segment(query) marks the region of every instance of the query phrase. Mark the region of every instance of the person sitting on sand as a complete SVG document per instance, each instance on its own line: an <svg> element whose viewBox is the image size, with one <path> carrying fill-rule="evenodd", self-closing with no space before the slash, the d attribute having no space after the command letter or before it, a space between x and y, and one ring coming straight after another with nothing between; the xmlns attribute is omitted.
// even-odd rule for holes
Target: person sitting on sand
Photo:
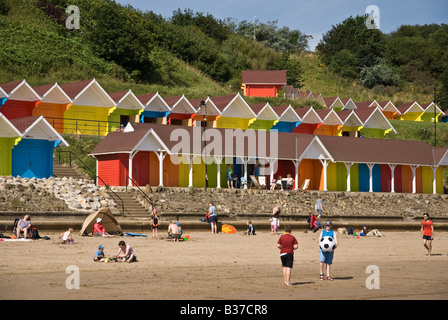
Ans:
<svg viewBox="0 0 448 320"><path fill-rule="evenodd" d="M105 259L104 246L100 245L98 248L98 249L95 253L94 260L95 262L104 261Z"/></svg>
<svg viewBox="0 0 448 320"><path fill-rule="evenodd" d="M114 237L113 236L113 235L108 234L105 229L105 228L102 224L102 219L97 217L96 222L93 227L93 236Z"/></svg>
<svg viewBox="0 0 448 320"><path fill-rule="evenodd" d="M182 235L182 231L179 223L173 223L170 219L168 227L168 238L167 236L166 240L177 242L180 239Z"/></svg>
<svg viewBox="0 0 448 320"><path fill-rule="evenodd" d="M247 226L248 226L247 230L245 234L250 235L256 235L254 226L252 224L251 220L248 220L247 222Z"/></svg>
<svg viewBox="0 0 448 320"><path fill-rule="evenodd" d="M126 262L128 263L135 262L137 259L136 255L133 249L130 245L127 245L124 241L120 241L118 245L119 249L115 257L119 262Z"/></svg>
<svg viewBox="0 0 448 320"><path fill-rule="evenodd" d="M73 230L74 229L70 228L68 230L58 237L61 238L62 238L62 244L68 244L72 242L73 240L72 236Z"/></svg>
<svg viewBox="0 0 448 320"><path fill-rule="evenodd" d="M19 239L20 233L23 232L24 234L24 239L28 239L27 238L28 233L31 228L30 217L29 215L25 215L23 219L21 219L18 221L16 229L17 229L16 235L17 239Z"/></svg>

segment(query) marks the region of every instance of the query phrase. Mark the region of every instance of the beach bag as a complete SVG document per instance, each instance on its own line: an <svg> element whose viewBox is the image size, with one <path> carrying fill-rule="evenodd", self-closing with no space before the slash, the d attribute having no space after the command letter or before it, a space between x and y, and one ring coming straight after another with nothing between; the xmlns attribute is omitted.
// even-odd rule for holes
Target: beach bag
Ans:
<svg viewBox="0 0 448 320"><path fill-rule="evenodd" d="M38 239L42 238L40 236L37 228L32 228L31 233L31 239L36 240L34 239Z"/></svg>

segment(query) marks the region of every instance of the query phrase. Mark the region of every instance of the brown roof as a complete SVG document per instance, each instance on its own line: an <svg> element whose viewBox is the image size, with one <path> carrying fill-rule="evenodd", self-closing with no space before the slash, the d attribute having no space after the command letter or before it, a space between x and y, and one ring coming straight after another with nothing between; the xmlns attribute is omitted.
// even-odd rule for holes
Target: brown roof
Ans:
<svg viewBox="0 0 448 320"><path fill-rule="evenodd" d="M145 107L146 105L156 94L157 93L153 93L149 94L145 94L136 96Z"/></svg>
<svg viewBox="0 0 448 320"><path fill-rule="evenodd" d="M286 70L242 70L242 84L266 84L283 85L287 85L286 74Z"/></svg>
<svg viewBox="0 0 448 320"><path fill-rule="evenodd" d="M40 116L29 116L31 117L18 118L10 120L11 123L16 127L18 131L22 133L39 119Z"/></svg>
<svg viewBox="0 0 448 320"><path fill-rule="evenodd" d="M290 105L284 105L280 106L273 106L272 108L276 113L279 117L284 113L289 106Z"/></svg>
<svg viewBox="0 0 448 320"><path fill-rule="evenodd" d="M83 91L86 87L86 86L90 84L94 79L91 79L87 80L71 83L64 84L60 85L61 89L73 100L77 97L79 93Z"/></svg>
<svg viewBox="0 0 448 320"><path fill-rule="evenodd" d="M434 158L431 146L424 142L414 141L361 138L328 136L319 136L319 138L336 162L376 163L385 164L430 165L434 165Z"/></svg>
<svg viewBox="0 0 448 320"><path fill-rule="evenodd" d="M227 95L211 97L210 98L217 108L222 112L235 97L238 94L231 94Z"/></svg>
<svg viewBox="0 0 448 320"><path fill-rule="evenodd" d="M0 84L0 86L3 90L4 91L9 95L15 88L23 82L23 80L18 80L20 81L16 81L3 84Z"/></svg>
<svg viewBox="0 0 448 320"><path fill-rule="evenodd" d="M127 91L122 91L118 92L108 93L108 94L116 104L117 103L131 90L125 90Z"/></svg>
<svg viewBox="0 0 448 320"><path fill-rule="evenodd" d="M42 97L56 84L46 84L48 85L36 86L38 87L33 87L33 90L41 97Z"/></svg>

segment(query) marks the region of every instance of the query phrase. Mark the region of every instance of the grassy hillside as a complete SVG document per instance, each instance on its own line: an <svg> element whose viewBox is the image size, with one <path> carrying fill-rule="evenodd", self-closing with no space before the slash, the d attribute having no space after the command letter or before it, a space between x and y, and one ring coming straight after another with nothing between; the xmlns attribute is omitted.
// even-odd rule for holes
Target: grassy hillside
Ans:
<svg viewBox="0 0 448 320"><path fill-rule="evenodd" d="M356 81L341 77L333 72L321 62L317 54L310 52L299 56L304 73L303 76L305 80L303 91L311 91L314 93L320 93L325 97L339 96L341 98L347 98L351 97L353 101L358 102L371 100L384 101L391 101L396 105L407 102L416 101L423 103L433 101L433 97L427 94L411 85L402 88L396 87L389 87L379 86L369 89L363 86Z"/></svg>

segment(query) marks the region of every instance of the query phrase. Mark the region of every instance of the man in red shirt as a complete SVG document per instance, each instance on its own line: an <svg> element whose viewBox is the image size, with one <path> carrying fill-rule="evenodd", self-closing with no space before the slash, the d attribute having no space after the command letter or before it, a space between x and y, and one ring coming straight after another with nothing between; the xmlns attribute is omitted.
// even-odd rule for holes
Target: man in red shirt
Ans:
<svg viewBox="0 0 448 320"><path fill-rule="evenodd" d="M423 216L424 220L422 222L421 233L423 237L423 243L424 247L428 250L427 255L431 256L432 246L432 241L434 237L434 228L433 223L430 219L429 221L429 216L426 212Z"/></svg>
<svg viewBox="0 0 448 320"><path fill-rule="evenodd" d="M294 258L294 252L298 247L298 243L296 238L290 234L292 230L290 225L285 225L285 234L280 237L277 243L277 246L280 250L280 258L282 263L284 280L286 285L290 285L291 270L293 266Z"/></svg>

